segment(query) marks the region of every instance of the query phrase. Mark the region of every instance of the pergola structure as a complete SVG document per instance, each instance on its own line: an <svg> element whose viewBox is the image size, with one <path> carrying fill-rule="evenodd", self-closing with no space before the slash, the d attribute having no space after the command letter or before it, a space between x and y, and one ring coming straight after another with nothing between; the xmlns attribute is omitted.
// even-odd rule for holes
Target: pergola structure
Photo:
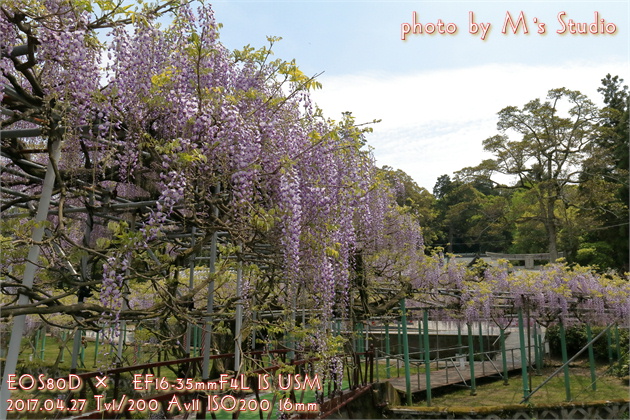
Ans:
<svg viewBox="0 0 630 420"><path fill-rule="evenodd" d="M496 297L486 284L506 293L511 285L498 275L481 280L439 257L425 257L418 224L394 205L388 187L377 183L372 157L363 149L365 132L348 113L338 124L323 118L306 94L317 82L301 73L293 62L271 61L269 48L228 54L216 39L217 27L208 9L203 9L198 27L190 27L192 11L174 1L163 1L138 14L104 10L96 18L85 10L75 13L85 2L50 1L57 9L40 17L31 2L19 3L24 11L0 7L1 177L0 215L3 223L2 319L13 321L2 384L16 368L27 315L39 316L45 323L75 331L72 369L76 369L82 329L108 330L119 363L124 341L116 338L127 322L155 321L154 335L174 355L185 355L190 348L190 325L203 322L205 333L202 380L209 379L212 330L217 319L232 318L237 356L245 343L242 321L247 292L254 290L259 311L280 314L276 328L288 337L296 327L297 309L311 310L314 334L302 343L287 342L289 349L300 346L327 349L331 321L344 315L353 322L389 313L415 289L427 291L423 303L452 307L438 291L448 289L457 309L469 320L493 307L484 300ZM100 46L92 36L100 30L113 30L116 41L108 51L115 57L108 86L101 86ZM175 29L165 34L149 23L165 11L177 11ZM627 290L615 283L613 289L621 291L605 302L622 314ZM593 295L591 289L577 293L571 304ZM7 389L2 387L0 418L6 410ZM209 270L203 279L195 274L202 261ZM262 315L248 322L265 329ZM190 278L183 282L180 274L187 269ZM132 25L134 36L122 28Z"/></svg>

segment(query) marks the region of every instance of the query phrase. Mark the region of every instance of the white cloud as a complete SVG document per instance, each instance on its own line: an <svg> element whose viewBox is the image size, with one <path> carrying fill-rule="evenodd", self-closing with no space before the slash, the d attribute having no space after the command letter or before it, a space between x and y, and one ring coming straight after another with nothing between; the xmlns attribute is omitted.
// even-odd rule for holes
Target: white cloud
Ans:
<svg viewBox="0 0 630 420"><path fill-rule="evenodd" d="M601 106L601 96L597 91L601 79L608 73L622 77L629 83L628 62L616 61L597 64L582 62L553 66L534 66L503 64L489 64L472 68L451 69L402 75L382 73L321 77L324 88L314 93L315 100L327 116L338 118L341 112L351 111L359 123L379 119L383 121L374 126L374 133L368 136L368 143L373 146L378 166L387 165L404 170L422 186L431 191L438 176L477 164L485 157L481 143L486 138L496 133L497 112L508 105L521 106L530 100L545 97L548 90L561 87L580 91Z"/></svg>

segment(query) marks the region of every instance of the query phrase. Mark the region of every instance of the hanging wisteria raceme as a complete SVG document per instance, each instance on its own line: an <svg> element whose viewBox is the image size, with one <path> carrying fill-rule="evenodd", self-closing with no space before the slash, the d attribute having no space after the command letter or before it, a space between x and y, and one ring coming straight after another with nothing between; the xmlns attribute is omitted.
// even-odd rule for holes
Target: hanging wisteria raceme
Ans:
<svg viewBox="0 0 630 420"><path fill-rule="evenodd" d="M57 176L67 187L55 193L55 202L73 205L59 220L51 220L56 243L70 255L82 240L54 230L62 222L80 232L89 219L96 236L87 240L88 261L79 268L82 280L95 290L88 303L101 306L92 316L91 322L118 321L134 313L135 302L128 311L122 303L124 285L137 280L153 283L154 305L143 304L144 316L153 308L179 315L189 299L200 300L198 283L188 296L179 297L177 286L165 283L172 266L182 263L193 250L185 244L174 244L169 235L186 233L194 226L202 244L218 230L243 247L238 258L252 254L276 270L269 272L292 287L276 287L267 304L294 301L298 296L318 313L324 327L337 309L346 314L354 254L366 243L397 244L391 238L384 242L378 238L386 224L390 195L377 191L371 154L362 150L365 130L357 128L348 114L338 122L324 119L307 94L318 83L301 73L295 63L273 59L270 47L230 52L218 42L218 32L212 11L206 4L195 10L187 6L177 7L171 17L172 23L162 30L151 13L123 14L118 22L102 20L102 16L69 0L50 0L34 11L29 2L16 1L2 12L3 47L2 85L24 92L41 96L28 115L40 114L46 130L53 121L63 141L62 160ZM23 22L29 23L28 36L36 47L26 71L18 69L20 63L8 56L25 38L16 37ZM13 162L3 161L17 172L29 174L29 165L11 145L3 143L3 150ZM322 327L315 350L325 350L329 332ZM22 121L31 121L25 116L22 120L3 117L3 127L17 128ZM16 184L15 192L29 192L29 177ZM47 130L34 140L45 150ZM45 165L46 153L32 158ZM82 206L89 217L74 216ZM261 245L270 252L256 256ZM12 107L12 102L3 99L3 107ZM92 29L101 27L100 39ZM51 18L33 19L37 14ZM54 295L54 287L45 292ZM128 210L114 211L115 206Z"/></svg>
<svg viewBox="0 0 630 420"><path fill-rule="evenodd" d="M617 322L626 324L630 306L630 283L627 278L614 273L598 274L590 267L570 266L565 263L550 264L538 270L515 270L505 261L486 267L469 267L453 258L447 261L440 253L425 257L420 267L422 273L414 284L416 290L415 297L424 299L437 308L444 308L442 319L471 323L483 320L492 320L503 329L513 322L518 311L523 310L546 326L561 321L566 324L585 322L595 325L607 325Z"/></svg>

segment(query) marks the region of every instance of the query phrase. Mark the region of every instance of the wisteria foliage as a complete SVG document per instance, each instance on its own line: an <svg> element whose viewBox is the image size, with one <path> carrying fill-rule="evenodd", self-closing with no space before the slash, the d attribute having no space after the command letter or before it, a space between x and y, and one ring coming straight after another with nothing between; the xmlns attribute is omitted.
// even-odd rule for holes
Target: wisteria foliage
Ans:
<svg viewBox="0 0 630 420"><path fill-rule="evenodd" d="M8 252L16 239L28 241L29 229L10 231L13 222L27 225L36 207L51 142L62 141L61 159L54 163L57 179L41 261L49 270L40 270L30 297L35 305L19 306L14 299L26 255L15 248L5 254L3 266L4 317L30 313L70 315L84 327L94 329L123 320L170 319L197 323L203 316L208 282L217 281L218 312L229 315L231 302L235 299L233 270L236 259L259 268L255 292L259 308L276 310L306 296L316 320L331 320L334 311L348 316L349 293L354 271L352 260L362 243L378 243L383 219L392 218L387 187L378 181L371 153L363 148L366 129L357 127L349 113L337 121L326 119L310 99L308 92L320 84L302 73L294 63L274 58L270 46L279 40L270 37L268 47L230 52L218 41L218 27L210 7L202 4L197 10L171 1L135 11L110 2L99 2L100 8L82 1L52 0L43 3L26 1L3 2L0 18L2 49L3 129L40 128L39 136L2 139L3 182L13 192L3 197L3 214L8 215L3 243ZM186 286L179 273L190 266L190 257L205 255L214 233L221 232L218 272ZM315 349L326 346L326 327L322 328ZM158 24L159 16L170 18L170 25ZM132 295L142 290L144 300Z"/></svg>
<svg viewBox="0 0 630 420"><path fill-rule="evenodd" d="M274 58L271 48L278 39L270 38L268 47L229 51L221 44L212 9L203 3L196 9L172 0L150 5L68 0L13 0L0 3L0 91L2 95L2 130L40 129L36 137L16 136L2 138L2 216L2 317L37 313L55 325L75 325L96 330L123 320L152 321L159 339L175 346L182 341L182 322L199 322L204 316L208 285L216 281L217 315L232 316L235 299L245 300L246 312L308 308L312 330L301 345L335 358L330 324L334 316L359 320L391 312L401 298L416 297L420 305L433 305L456 320L507 319L525 305L546 319L590 317L605 322L628 319L628 281L612 276L598 276L587 270L554 265L538 273L509 274L506 266L486 270L483 277L440 255L426 256L419 227L412 217L394 203L395 186L388 186L378 175L370 152L364 148L366 130L345 113L339 121L328 120L310 99L309 90L320 87L316 80L303 74L295 63ZM33 304L19 306L16 299L25 260L29 235L52 142L62 142L61 160L53 162L56 184L40 262L49 269L39 271L34 287L27 292ZM190 285L181 276L195 256L205 255L216 232L222 234L216 272L195 277ZM238 261L246 266L243 290L235 290L234 268ZM251 330L262 327L249 320Z"/></svg>

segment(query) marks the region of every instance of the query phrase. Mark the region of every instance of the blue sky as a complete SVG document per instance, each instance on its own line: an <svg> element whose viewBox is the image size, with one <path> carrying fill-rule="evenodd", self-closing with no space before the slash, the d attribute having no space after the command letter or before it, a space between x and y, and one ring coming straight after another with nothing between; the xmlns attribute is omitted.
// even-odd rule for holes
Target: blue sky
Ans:
<svg viewBox="0 0 630 420"><path fill-rule="evenodd" d="M284 38L274 46L275 56L288 60L295 59L305 73L311 75L323 72L319 79L324 87L312 95L328 117L338 119L342 111L352 111L359 122L381 119L368 138L379 166L387 165L404 170L430 192L438 176L478 163L489 156L483 152L481 142L496 133L496 113L508 105L521 106L529 100L545 96L548 89L563 87L582 91L597 103L602 103L597 89L606 73L618 74L630 84L630 5L629 1L599 2L411 1L246 1L225 0L212 2L216 20L224 25L220 39L229 49L240 48L248 44L259 47L267 44L266 36L279 36ZM562 12L562 22L594 23L595 11L610 31L616 25L615 34L557 34L562 26L557 16ZM452 23L458 28L455 34L408 34L406 41L400 40L403 23L412 23L413 11L426 32L427 24ZM501 33L508 12L515 22L522 11L528 31ZM481 40L481 32L470 34L470 12L474 13L475 23L489 23L490 27L485 40ZM544 23L545 34L538 34L538 23Z"/></svg>

